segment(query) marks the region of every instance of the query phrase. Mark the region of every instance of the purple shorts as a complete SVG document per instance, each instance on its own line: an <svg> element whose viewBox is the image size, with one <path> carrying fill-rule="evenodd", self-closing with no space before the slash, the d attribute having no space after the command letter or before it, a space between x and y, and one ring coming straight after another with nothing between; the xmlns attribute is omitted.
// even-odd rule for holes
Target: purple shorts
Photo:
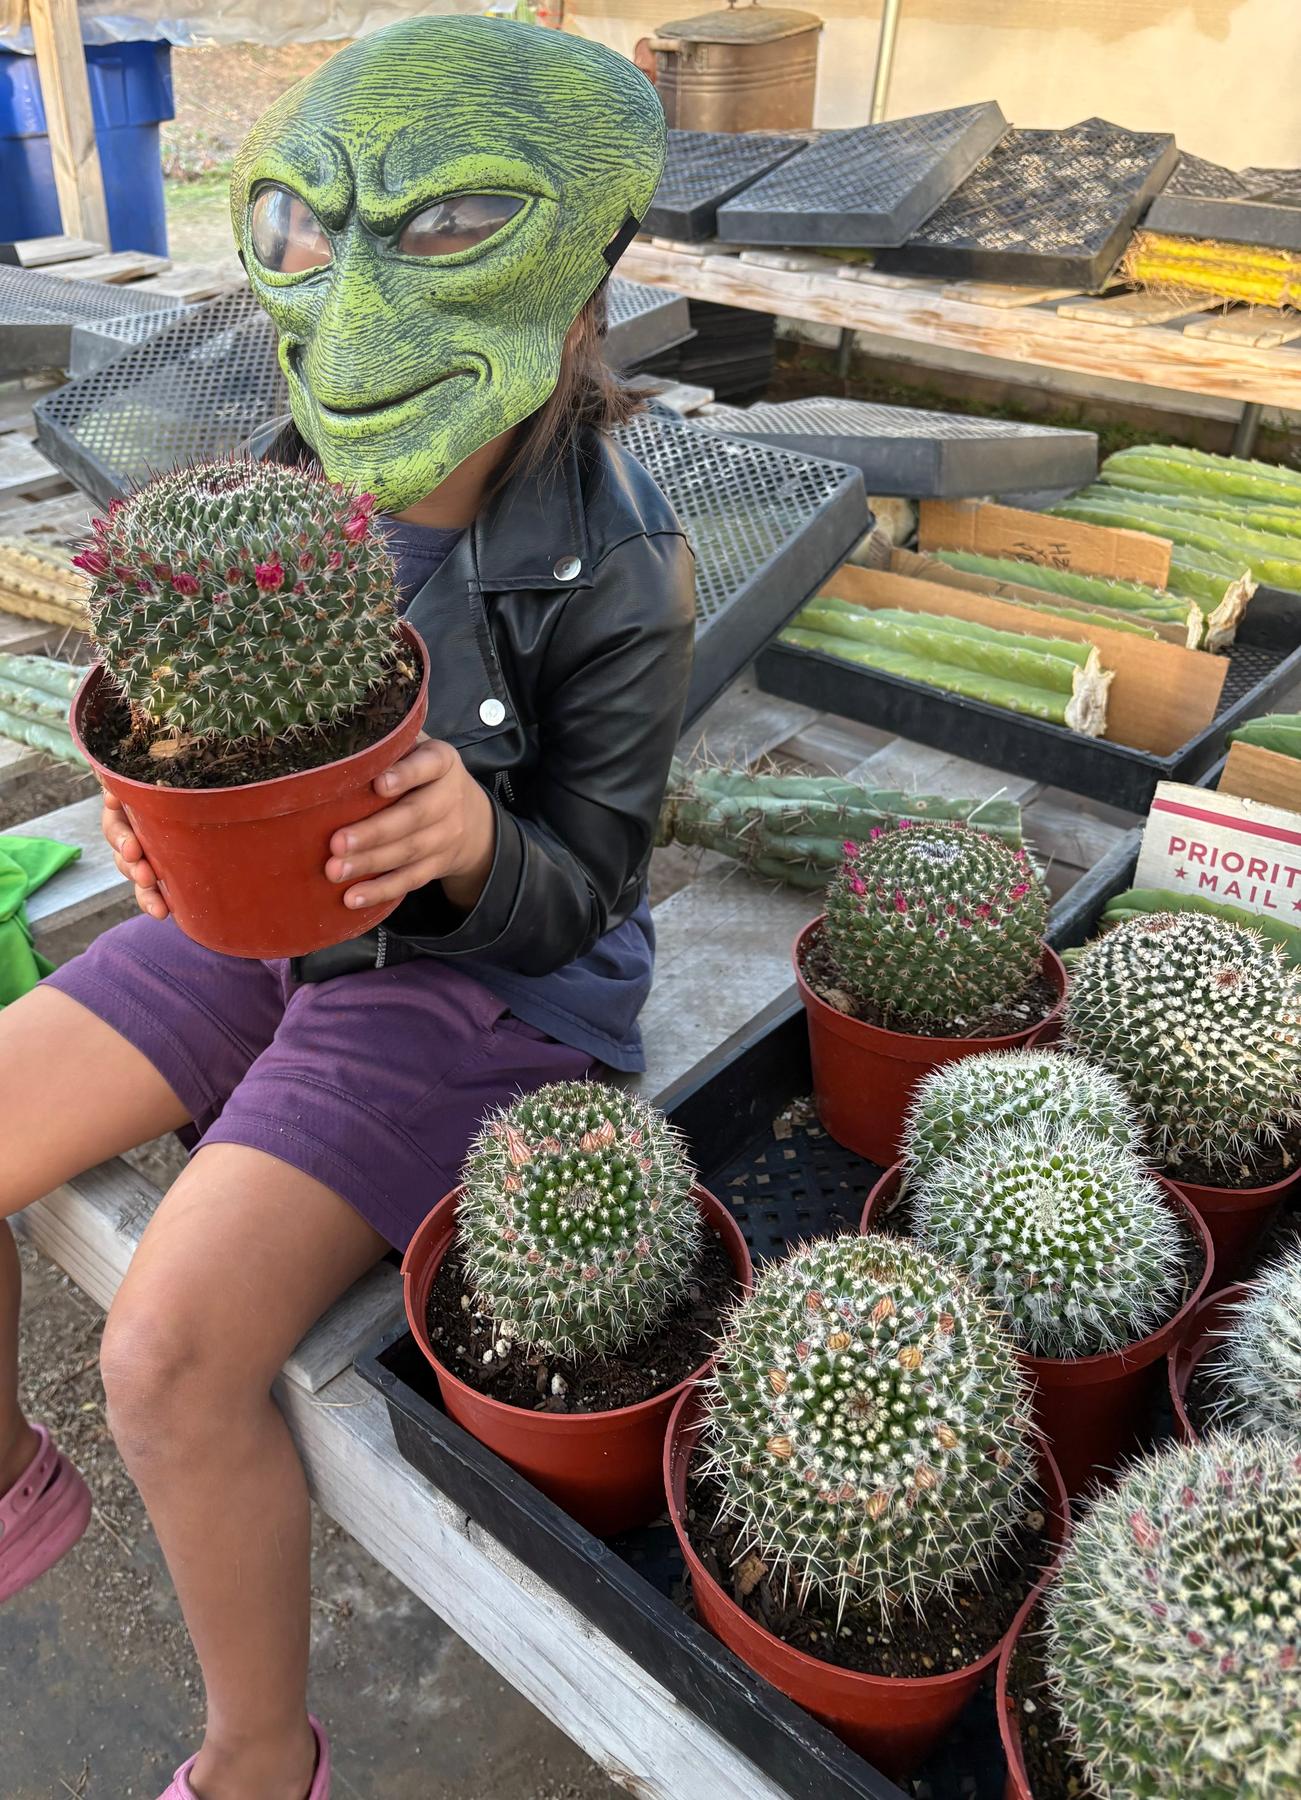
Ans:
<svg viewBox="0 0 1301 1800"><path fill-rule="evenodd" d="M425 959L295 987L286 961L242 961L194 945L171 920L159 922L142 915L104 933L81 955L47 979L104 1021L153 1062L193 1118L190 1146L229 1142L267 1152L337 1192L393 1245L402 1250L429 1211L457 1182L467 1146L487 1110L548 1082L585 1077L597 1067L586 1053L561 1045L518 1019L482 985L447 963Z"/></svg>

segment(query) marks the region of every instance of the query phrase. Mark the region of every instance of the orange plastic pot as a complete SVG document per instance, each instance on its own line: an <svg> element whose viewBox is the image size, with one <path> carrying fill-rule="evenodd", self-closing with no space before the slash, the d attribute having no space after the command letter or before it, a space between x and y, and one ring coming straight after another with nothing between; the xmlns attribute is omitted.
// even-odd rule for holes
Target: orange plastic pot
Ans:
<svg viewBox="0 0 1301 1800"><path fill-rule="evenodd" d="M669 1512L691 1579L696 1611L702 1623L759 1675L815 1716L893 1780L902 1781L919 1765L963 1709L999 1655L1001 1640L977 1661L949 1674L916 1678L878 1676L843 1669L788 1646L749 1616L710 1575L691 1543L686 1524L686 1489L690 1460L699 1439L702 1424L699 1395L689 1391L678 1400L670 1423L664 1458L664 1476ZM1049 1447L1040 1442L1040 1477L1050 1503L1047 1533L1055 1547L1064 1543L1069 1530L1069 1502Z"/></svg>
<svg viewBox="0 0 1301 1800"><path fill-rule="evenodd" d="M1231 1314L1249 1292L1247 1284L1235 1284L1205 1296L1189 1316L1186 1333L1168 1352L1167 1363L1170 1394L1176 1429L1183 1442L1193 1445L1199 1441L1199 1434L1188 1413L1186 1405L1189 1386L1199 1364L1226 1328Z"/></svg>
<svg viewBox="0 0 1301 1800"><path fill-rule="evenodd" d="M1174 1185L1204 1219L1215 1247L1217 1274L1225 1281L1235 1280L1247 1271L1253 1255L1280 1206L1301 1184L1301 1166L1292 1172L1267 1186L1231 1189L1178 1181Z"/></svg>
<svg viewBox="0 0 1301 1800"><path fill-rule="evenodd" d="M410 1330L436 1376L447 1414L597 1536L610 1536L649 1522L662 1511L662 1451L668 1420L679 1395L708 1371L712 1357L676 1385L638 1404L603 1412L560 1414L533 1411L494 1400L466 1384L440 1360L427 1335L426 1308L432 1284L454 1238L459 1189L445 1197L426 1218L411 1241L402 1264L404 1300ZM721 1239L740 1286L748 1293L754 1282L747 1242L729 1211L710 1192L698 1187L694 1195L709 1228Z"/></svg>
<svg viewBox="0 0 1301 1800"><path fill-rule="evenodd" d="M802 929L793 948L797 984L808 1022L815 1108L823 1128L837 1142L871 1162L887 1167L900 1153L905 1116L915 1088L931 1070L979 1052L1012 1049L1032 1042L1055 1024L1064 1004L1067 982L1065 967L1056 953L1045 945L1042 968L1058 999L1045 1018L1019 1032L996 1038L958 1038L926 1037L893 1031L848 1017L821 999L809 986L803 974L804 958L822 927L821 916Z"/></svg>
<svg viewBox="0 0 1301 1800"><path fill-rule="evenodd" d="M343 905L344 885L331 882L324 873L332 833L389 805L375 793L372 783L412 748L424 722L429 674L428 656L420 637L404 624L401 629L408 649L420 658L421 690L404 720L381 740L348 758L322 767L243 786L195 790L155 785L124 777L95 759L85 744L85 732L103 705L105 670L96 664L73 697L71 735L106 792L120 801L175 919L187 936L210 950L245 959L299 956L363 934L390 915L397 901L356 911Z"/></svg>
<svg viewBox="0 0 1301 1800"><path fill-rule="evenodd" d="M999 1653L996 1680L996 1708L999 1731L1007 1766L1003 1800L1036 1800L1025 1765L1019 1715L1015 1699L1010 1689L1010 1673L1019 1638L1028 1627L1061 1558L1061 1553L1023 1604Z"/></svg>
<svg viewBox="0 0 1301 1800"><path fill-rule="evenodd" d="M1172 1210L1182 1218L1193 1235L1202 1261L1199 1276L1179 1310L1165 1323L1139 1341L1120 1350L1076 1358L1040 1357L1018 1352L1021 1362L1034 1379L1036 1422L1047 1437L1069 1494L1074 1498L1097 1479L1107 1477L1122 1458L1139 1444L1151 1420L1153 1395L1160 1385L1160 1364L1183 1333L1210 1280L1214 1264L1213 1246L1206 1225L1173 1183L1156 1176ZM875 1228L898 1194L904 1166L897 1164L883 1175L865 1204L860 1227L865 1235Z"/></svg>

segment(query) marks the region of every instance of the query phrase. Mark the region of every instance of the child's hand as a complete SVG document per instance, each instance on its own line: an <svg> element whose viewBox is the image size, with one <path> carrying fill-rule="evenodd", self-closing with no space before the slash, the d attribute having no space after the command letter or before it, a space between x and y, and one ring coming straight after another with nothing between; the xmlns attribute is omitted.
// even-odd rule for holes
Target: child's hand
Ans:
<svg viewBox="0 0 1301 1800"><path fill-rule="evenodd" d="M333 881L343 883L369 877L346 891L345 903L351 907L365 907L396 900L436 879L441 881L448 900L461 911L470 912L482 893L495 853L495 814L487 793L468 773L457 751L449 745L422 737L413 750L373 784L384 799L406 796L370 818L333 834L325 873Z"/></svg>
<svg viewBox="0 0 1301 1800"><path fill-rule="evenodd" d="M120 873L135 885L137 903L142 911L159 920L169 917L169 909L157 885L157 878L127 820L120 801L105 793L101 825L102 832L114 853L114 861Z"/></svg>

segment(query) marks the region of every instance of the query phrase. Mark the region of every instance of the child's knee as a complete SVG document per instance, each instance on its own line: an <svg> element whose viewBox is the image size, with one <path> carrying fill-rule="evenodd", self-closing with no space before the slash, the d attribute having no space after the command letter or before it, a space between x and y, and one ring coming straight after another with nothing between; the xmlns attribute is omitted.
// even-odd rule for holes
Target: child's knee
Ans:
<svg viewBox="0 0 1301 1800"><path fill-rule="evenodd" d="M108 1424L127 1465L192 1459L206 1444L228 1432L242 1404L254 1397L232 1372L238 1357L201 1318L190 1314L178 1295L156 1296L147 1285L141 1292L128 1291L111 1309L101 1343L100 1364L107 1400Z"/></svg>

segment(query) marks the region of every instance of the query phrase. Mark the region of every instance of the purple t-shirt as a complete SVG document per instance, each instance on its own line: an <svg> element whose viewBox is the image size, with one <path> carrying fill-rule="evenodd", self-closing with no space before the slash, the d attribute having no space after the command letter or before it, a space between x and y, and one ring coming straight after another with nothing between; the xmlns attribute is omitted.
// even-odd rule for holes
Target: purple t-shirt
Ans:
<svg viewBox="0 0 1301 1800"><path fill-rule="evenodd" d="M580 1050L621 1072L638 1072L646 1067L638 1019L651 987L654 957L654 931L648 897L645 893L632 916L603 936L584 956L545 976L528 976L467 958L458 965L511 1007L516 1016L560 1042ZM397 519L382 519L381 523L397 567L398 581L406 606L437 571L462 535L460 530L419 525Z"/></svg>

